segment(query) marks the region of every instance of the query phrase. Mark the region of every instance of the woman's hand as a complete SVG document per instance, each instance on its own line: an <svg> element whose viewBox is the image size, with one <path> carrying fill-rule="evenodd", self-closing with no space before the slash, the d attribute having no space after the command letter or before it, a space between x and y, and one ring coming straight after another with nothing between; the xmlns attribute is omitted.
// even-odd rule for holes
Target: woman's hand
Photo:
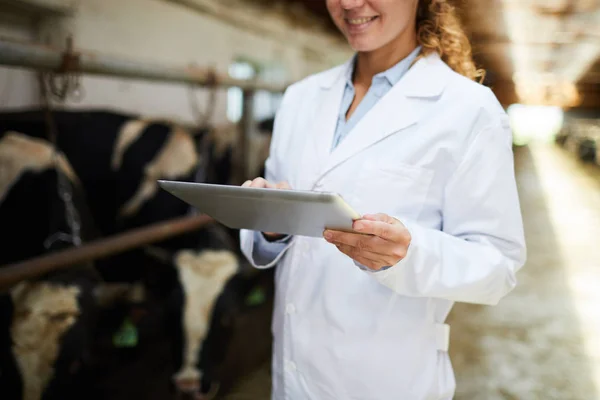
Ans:
<svg viewBox="0 0 600 400"><path fill-rule="evenodd" d="M281 182L276 184L272 183L261 177L259 177L252 180L248 180L242 184L242 187L264 188L277 189L292 189L287 182ZM286 236L278 233L268 232L261 232L269 241L274 241L282 238Z"/></svg>
<svg viewBox="0 0 600 400"><path fill-rule="evenodd" d="M385 214L366 215L361 219L355 221L352 228L359 233L352 233L329 230L324 231L324 236L327 241L337 246L339 250L361 264L372 270L379 270L384 267L394 265L400 261L406 256L411 240L411 235L404 225L396 219Z"/></svg>

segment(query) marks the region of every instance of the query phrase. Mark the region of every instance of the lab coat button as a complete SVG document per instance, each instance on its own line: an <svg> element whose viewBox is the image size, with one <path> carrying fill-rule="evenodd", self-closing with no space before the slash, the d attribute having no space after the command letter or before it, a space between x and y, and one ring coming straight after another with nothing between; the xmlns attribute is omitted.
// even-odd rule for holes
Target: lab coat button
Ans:
<svg viewBox="0 0 600 400"><path fill-rule="evenodd" d="M294 305L290 303L291 304L287 304L286 309L287 314L291 314L295 313L295 307Z"/></svg>

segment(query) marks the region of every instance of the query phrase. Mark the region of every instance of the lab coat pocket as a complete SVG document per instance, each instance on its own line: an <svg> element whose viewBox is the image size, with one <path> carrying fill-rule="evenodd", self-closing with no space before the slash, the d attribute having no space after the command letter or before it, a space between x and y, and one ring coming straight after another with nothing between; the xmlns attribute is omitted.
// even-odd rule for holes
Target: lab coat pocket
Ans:
<svg viewBox="0 0 600 400"><path fill-rule="evenodd" d="M433 171L422 167L399 163L387 163L371 161L363 165L356 179L354 194L352 202L359 213L364 214L384 213L399 218L418 219L426 203L431 183L433 179Z"/></svg>
<svg viewBox="0 0 600 400"><path fill-rule="evenodd" d="M425 322L421 323L410 323L398 317L395 321L384 321L387 329L382 333L370 335L367 340L360 340L359 344L339 341L333 351L340 351L338 358L343 365L336 370L346 392L344 399L354 400L417 399L432 399L431 393L437 390L434 383L437 371L437 362L438 352L435 347L431 326ZM337 347L342 347L342 353Z"/></svg>

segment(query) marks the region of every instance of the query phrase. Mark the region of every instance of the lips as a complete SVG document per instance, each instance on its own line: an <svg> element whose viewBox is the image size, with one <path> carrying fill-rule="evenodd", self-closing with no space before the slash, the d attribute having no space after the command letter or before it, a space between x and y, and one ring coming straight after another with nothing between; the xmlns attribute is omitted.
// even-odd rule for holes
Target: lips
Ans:
<svg viewBox="0 0 600 400"><path fill-rule="evenodd" d="M374 17L366 17L358 18L346 19L347 22L352 25L359 25L367 23L378 17L376 16L372 16Z"/></svg>
<svg viewBox="0 0 600 400"><path fill-rule="evenodd" d="M368 17L344 18L347 28L350 33L359 33L364 31L370 27L379 17L377 16L366 16Z"/></svg>

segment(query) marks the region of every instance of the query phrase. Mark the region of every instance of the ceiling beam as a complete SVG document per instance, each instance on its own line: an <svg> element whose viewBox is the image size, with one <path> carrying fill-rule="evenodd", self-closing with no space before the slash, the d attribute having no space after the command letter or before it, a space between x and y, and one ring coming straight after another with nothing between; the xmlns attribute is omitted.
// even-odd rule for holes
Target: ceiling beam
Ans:
<svg viewBox="0 0 600 400"><path fill-rule="evenodd" d="M581 103L572 109L580 109L595 108L600 109L600 83L596 84L585 84L581 83L576 86L581 99ZM521 101L518 96L513 81L500 80L493 82L495 83L489 87L494 93L501 104L506 107L510 105Z"/></svg>
<svg viewBox="0 0 600 400"><path fill-rule="evenodd" d="M540 37L535 40L530 40L512 39L506 36L502 36L479 34L479 33L470 35L470 41L473 46L546 46L557 47L565 45L580 44L584 41L590 41L596 43L600 38L600 32L594 32L588 31L575 33L571 32L553 36L560 36L559 39L553 38L547 39L543 37Z"/></svg>
<svg viewBox="0 0 600 400"><path fill-rule="evenodd" d="M596 0L580 1L575 0L567 1L557 5L548 4L542 0L534 4L529 3L522 0L503 0L503 6L505 11L528 11L539 17L555 17L562 18L574 15L583 14L596 11L600 8L600 4Z"/></svg>
<svg viewBox="0 0 600 400"><path fill-rule="evenodd" d="M58 0L0 0L0 8L5 9L10 9L25 12L30 14L48 16L64 17L73 15L75 11L75 5L70 2Z"/></svg>
<svg viewBox="0 0 600 400"><path fill-rule="evenodd" d="M589 72L585 75L583 77L580 81L583 84L600 84L600 71L592 71L594 72Z"/></svg>
<svg viewBox="0 0 600 400"><path fill-rule="evenodd" d="M332 64L339 63L339 58L346 58L346 42L338 35L334 35L325 28L321 28L315 21L311 29L301 29L295 32L291 29L293 20L288 16L284 25L278 18L265 18L258 20L260 16L255 3L252 7L252 0L247 0L248 6L240 7L241 0L236 0L238 7L233 7L231 2L223 2L208 0L162 0L168 3L174 4L198 13L208 15L222 22L251 33L263 36L284 44L293 44L314 54L318 54L323 63ZM282 17L274 10L277 17Z"/></svg>

